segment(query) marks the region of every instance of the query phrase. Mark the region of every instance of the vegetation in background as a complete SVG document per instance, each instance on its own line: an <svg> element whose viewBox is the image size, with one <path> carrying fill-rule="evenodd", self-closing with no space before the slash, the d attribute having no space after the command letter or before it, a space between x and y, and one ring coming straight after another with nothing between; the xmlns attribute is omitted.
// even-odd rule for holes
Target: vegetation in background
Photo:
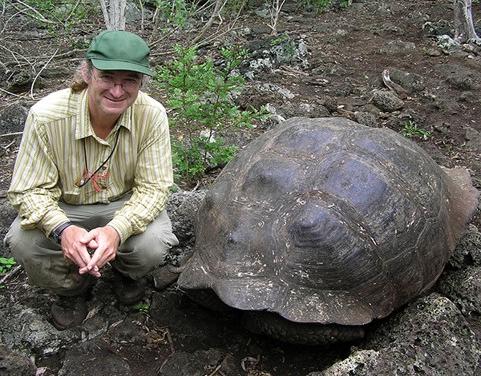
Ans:
<svg viewBox="0 0 481 376"><path fill-rule="evenodd" d="M185 27L187 23L188 19L191 15L195 7L195 3L188 3L184 0L155 0L155 4L156 10L154 15L154 19L159 19L159 17L168 23L181 27Z"/></svg>
<svg viewBox="0 0 481 376"><path fill-rule="evenodd" d="M401 132L402 135L409 138L420 138L424 140L428 139L432 136L432 132L431 132L419 127L416 123L410 120L409 120L405 122Z"/></svg>
<svg viewBox="0 0 481 376"><path fill-rule="evenodd" d="M0 275L2 275L9 271L16 263L15 259L14 258L10 258L0 257Z"/></svg>
<svg viewBox="0 0 481 376"><path fill-rule="evenodd" d="M173 111L169 118L173 129L172 151L175 175L177 180L181 179L189 183L193 183L201 177L208 170L224 166L234 155L236 151L236 146L224 144L221 134L228 128L243 128L251 126L253 121L262 117L261 113L255 110L241 111L232 99L234 93L240 91L244 84L244 79L238 74L237 69L246 57L246 51L238 48L223 48L220 52L224 63L217 67L211 59L200 62L194 48L186 48L175 46L175 58L168 64L159 69L155 79L159 86L165 91L168 96L167 104Z"/></svg>
<svg viewBox="0 0 481 376"><path fill-rule="evenodd" d="M325 10L332 5L336 5L341 8L346 8L351 5L352 1L353 0L301 0L301 4L302 3L304 7L314 8L315 10L319 12Z"/></svg>
<svg viewBox="0 0 481 376"><path fill-rule="evenodd" d="M47 0L24 0L24 3L28 6L26 14L41 24L45 25L52 31L59 28L69 29L79 24L89 18L94 11L94 7L92 3L88 1L64 0L63 1Z"/></svg>

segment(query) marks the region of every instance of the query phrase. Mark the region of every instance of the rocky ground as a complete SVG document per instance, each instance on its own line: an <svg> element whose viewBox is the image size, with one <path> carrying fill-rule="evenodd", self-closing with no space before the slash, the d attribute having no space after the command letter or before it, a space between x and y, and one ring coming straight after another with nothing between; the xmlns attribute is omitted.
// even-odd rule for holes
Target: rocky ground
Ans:
<svg viewBox="0 0 481 376"><path fill-rule="evenodd" d="M480 218L478 214L439 282L431 292L388 318L369 327L367 339L359 343L326 348L289 345L252 334L242 329L236 314L220 315L204 310L188 300L175 286L162 288L159 276L153 276L150 292L142 305L132 308L120 307L111 296L109 272L97 285L88 320L78 329L58 333L48 321L48 311L52 298L44 291L29 287L22 269L5 282L0 299L0 374L23 375L139 375L382 375L423 373L433 375L480 375L481 343L481 289ZM476 46L451 44L453 13L449 0L380 1L358 0L346 9L336 9L320 14L300 9L293 3L286 2L278 24L278 35L272 37L264 7L252 3L232 28L227 18L211 27L214 38L203 41L199 54L214 56L218 47L231 41L249 48L250 58L241 70L247 79L246 88L236 100L241 107L267 105L271 119L249 133L231 135L230 139L242 147L259 133L292 116L344 116L372 127L387 127L407 135L444 167L463 166L470 171L475 187L481 188L481 110L479 92L481 85L481 49ZM4 234L15 214L5 199L20 136L5 134L20 132L28 109L38 98L65 85L83 53L86 43L98 29L101 21L93 17L72 31L55 33L4 2L0 20L0 207L0 235ZM140 31L140 13L131 5L127 28L142 33L153 45L153 62L158 65L169 59L172 43L192 41L203 22L195 19L186 32L161 32L147 22L149 8L145 9L145 27ZM182 244L172 255L173 261L192 250L192 218L202 193L177 193L168 206ZM391 90L382 80L385 70L397 85ZM162 101L165 95L151 86L152 95ZM475 4L475 20L481 20L480 4ZM2 248L0 254L8 256L8 250Z"/></svg>

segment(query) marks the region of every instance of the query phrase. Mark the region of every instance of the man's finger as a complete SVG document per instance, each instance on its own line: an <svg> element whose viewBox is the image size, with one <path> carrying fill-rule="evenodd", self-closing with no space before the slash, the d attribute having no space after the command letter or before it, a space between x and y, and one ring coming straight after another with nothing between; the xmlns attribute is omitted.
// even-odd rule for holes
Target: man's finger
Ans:
<svg viewBox="0 0 481 376"><path fill-rule="evenodd" d="M86 245L97 237L97 233L95 229L89 232L84 234L80 239L79 241L84 244Z"/></svg>
<svg viewBox="0 0 481 376"><path fill-rule="evenodd" d="M98 264L99 261L102 257L105 250L105 249L100 247L96 249L90 261L87 265L87 267L90 271L91 270L95 267L100 268L98 267L104 266Z"/></svg>
<svg viewBox="0 0 481 376"><path fill-rule="evenodd" d="M106 251L103 256L97 263L97 265L101 268L107 263L115 258L115 254L111 254L109 255Z"/></svg>
<svg viewBox="0 0 481 376"><path fill-rule="evenodd" d="M79 251L78 249L78 255L79 253L80 257L86 266L89 262L90 262L91 258L86 247L82 247Z"/></svg>

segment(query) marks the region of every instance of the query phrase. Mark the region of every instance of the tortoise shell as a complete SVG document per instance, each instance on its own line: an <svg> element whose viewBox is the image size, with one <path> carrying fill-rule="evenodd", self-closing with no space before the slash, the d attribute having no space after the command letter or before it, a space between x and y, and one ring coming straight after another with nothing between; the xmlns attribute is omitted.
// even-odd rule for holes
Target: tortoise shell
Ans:
<svg viewBox="0 0 481 376"><path fill-rule="evenodd" d="M208 193L198 213L195 251L179 278L178 285L186 289L213 289L224 303L237 309L275 312L289 320L301 323L335 323L343 325L362 325L386 316L395 309L432 286L441 272L477 205L477 191L472 187L469 175L465 169L443 170L417 145L391 130L370 128L343 118L293 118L256 139L225 167Z"/></svg>

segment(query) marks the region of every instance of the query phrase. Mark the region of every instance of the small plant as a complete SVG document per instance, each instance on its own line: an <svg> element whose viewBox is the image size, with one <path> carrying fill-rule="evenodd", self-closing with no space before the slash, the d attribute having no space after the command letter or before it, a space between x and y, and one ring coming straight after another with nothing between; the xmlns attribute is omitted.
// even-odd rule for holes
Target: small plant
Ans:
<svg viewBox="0 0 481 376"><path fill-rule="evenodd" d="M138 312L145 314L148 314L150 309L150 305L146 303L138 303L132 307L132 308Z"/></svg>
<svg viewBox="0 0 481 376"><path fill-rule="evenodd" d="M16 263L15 259L14 258L10 258L0 257L0 275L4 274L10 270Z"/></svg>
<svg viewBox="0 0 481 376"><path fill-rule="evenodd" d="M94 6L89 2L83 2L72 0L57 1L49 0L24 0L27 7L27 14L41 24L46 26L51 33L55 34L58 29L71 29L76 25L86 20L94 10Z"/></svg>
<svg viewBox="0 0 481 376"><path fill-rule="evenodd" d="M417 137L422 139L425 140L429 139L432 135L432 132L431 132L419 127L416 123L411 120L407 120L409 121L406 121L401 131L401 134L406 137L410 138Z"/></svg>
<svg viewBox="0 0 481 376"><path fill-rule="evenodd" d="M159 86L165 91L169 98L167 104L174 111L169 120L174 131L172 143L174 170L177 179L182 179L190 185L202 177L206 171L224 166L234 155L236 150L235 146L225 144L221 136L223 132L229 128L239 128L250 127L254 119L260 118L261 114L255 110L249 111L241 111L234 103L232 99L233 94L241 89L244 83L243 78L237 73L237 69L245 58L247 51L237 48L225 48L220 51L223 60L222 64L216 66L211 58L199 63L195 48L183 48L176 45L175 50L176 57L170 63L159 70L156 79Z"/></svg>
<svg viewBox="0 0 481 376"><path fill-rule="evenodd" d="M303 0L303 3L304 7L314 9L318 12L325 10L330 4L331 4L332 0Z"/></svg>
<svg viewBox="0 0 481 376"><path fill-rule="evenodd" d="M312 8L316 10L317 12L321 12L325 10L329 7L333 5L342 9L346 8L350 6L352 2L352 0L303 0L303 3L304 7Z"/></svg>
<svg viewBox="0 0 481 376"><path fill-rule="evenodd" d="M156 10L154 18L156 19L159 14L166 22L183 28L186 26L188 18L192 11L191 6L184 0L155 0Z"/></svg>

